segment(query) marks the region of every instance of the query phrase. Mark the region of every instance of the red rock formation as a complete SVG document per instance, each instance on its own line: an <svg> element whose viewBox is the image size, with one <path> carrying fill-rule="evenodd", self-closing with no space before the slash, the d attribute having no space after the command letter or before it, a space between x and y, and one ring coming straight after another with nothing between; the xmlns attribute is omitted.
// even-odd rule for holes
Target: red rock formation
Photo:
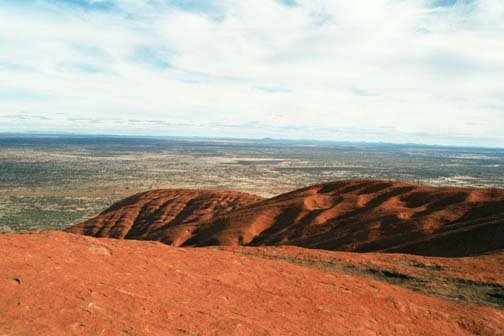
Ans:
<svg viewBox="0 0 504 336"><path fill-rule="evenodd" d="M157 209L157 197L150 201L154 194L145 193L138 201L138 196L119 203L96 218L68 230L72 232L104 237L119 237L156 240L183 246L231 245L292 245L321 249L365 252L374 251L400 252L423 255L446 256L463 256L481 253L504 247L504 189L474 189L418 186L400 182L365 180L353 180L328 183L305 188L262 201L249 195L237 205L223 207L221 212L214 211L220 203L220 198L212 193L206 196L211 204L205 216L196 216L187 230L171 216L153 216L151 208ZM187 199L195 191L157 191L163 207L179 209L186 207ZM189 213L203 206L198 205L183 213ZM238 202L238 194L232 193L234 202ZM179 197L173 193L179 193L186 196Z"/></svg>
<svg viewBox="0 0 504 336"><path fill-rule="evenodd" d="M115 204L95 218L74 226L67 231L91 236L117 238L151 240L155 240L172 245L180 245L193 235L194 230L204 223L211 222L217 217L226 213L262 200L259 196L239 192L211 190L169 189L165 190L155 190L141 193L125 199Z"/></svg>
<svg viewBox="0 0 504 336"><path fill-rule="evenodd" d="M376 251L390 251L426 255L449 256L462 256L480 253L504 247L504 190L494 190L426 187L397 182L360 180L335 182L313 186L288 193L221 216L216 221L203 225L186 244L193 245L293 245L312 248L363 252Z"/></svg>
<svg viewBox="0 0 504 336"><path fill-rule="evenodd" d="M503 262L500 255L448 260L430 258L394 256L377 259L377 255L356 256L346 253L288 248L229 248L225 251L214 248L184 249L151 242L99 239L60 232L47 232L34 234L13 234L0 236L0 335L286 335L478 335L495 336L502 335L504 313L490 304L473 304L463 300L444 299L435 293L426 295L393 285L386 281L336 268L338 262L354 263L357 269L363 265L391 269L402 264L401 272L407 272L408 267L437 266L431 272L452 281L470 280L465 275L473 272L473 265L488 270L481 280L489 283L497 300L504 285L502 268L493 268ZM402 274L404 278L419 276L414 272Z"/></svg>

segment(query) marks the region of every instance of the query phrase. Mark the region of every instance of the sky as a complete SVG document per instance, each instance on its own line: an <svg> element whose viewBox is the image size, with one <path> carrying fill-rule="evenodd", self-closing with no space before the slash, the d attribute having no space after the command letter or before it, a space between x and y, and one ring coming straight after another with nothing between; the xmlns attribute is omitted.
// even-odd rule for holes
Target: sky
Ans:
<svg viewBox="0 0 504 336"><path fill-rule="evenodd" d="M108 134L305 139L504 147L504 0L119 0L1 0L0 5L0 132L58 132Z"/></svg>

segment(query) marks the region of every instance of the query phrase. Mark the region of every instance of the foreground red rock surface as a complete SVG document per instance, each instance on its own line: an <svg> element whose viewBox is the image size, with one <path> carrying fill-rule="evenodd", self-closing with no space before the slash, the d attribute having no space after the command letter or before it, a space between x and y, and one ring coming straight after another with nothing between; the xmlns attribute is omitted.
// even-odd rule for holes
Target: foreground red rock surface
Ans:
<svg viewBox="0 0 504 336"><path fill-rule="evenodd" d="M157 242L99 239L59 232L44 233L0 235L0 335L502 335L504 312L498 305L504 278L501 253L476 258L447 259L397 255L391 257L379 254L359 255L339 252L308 250L293 247L275 248L175 248ZM388 273L414 277L427 272L439 272L439 278L489 284L497 301L477 304L464 300L445 298L437 293L427 295L392 284L379 277L373 278L336 265L355 264L355 268L372 267L388 277ZM478 276L477 269L487 270Z"/></svg>
<svg viewBox="0 0 504 336"><path fill-rule="evenodd" d="M259 246L291 245L321 249L364 252L396 252L436 256L467 256L504 248L504 189L476 189L418 186L409 183L373 180L352 180L327 183L301 189L266 200L251 195L223 191L215 192L164 190L137 195L113 206L97 217L67 230L71 232L100 237L105 237L156 240L177 246L242 245ZM188 219L187 213L195 213ZM224 199L228 201L221 206Z"/></svg>

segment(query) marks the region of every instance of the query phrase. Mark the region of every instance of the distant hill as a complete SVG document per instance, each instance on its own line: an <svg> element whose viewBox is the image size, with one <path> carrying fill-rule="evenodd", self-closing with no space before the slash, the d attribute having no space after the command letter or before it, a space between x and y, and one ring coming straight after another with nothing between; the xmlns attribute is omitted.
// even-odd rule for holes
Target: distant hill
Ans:
<svg viewBox="0 0 504 336"><path fill-rule="evenodd" d="M467 256L504 248L504 189L477 189L419 186L407 183L376 180L350 180L327 183L308 187L265 200L253 195L226 191L170 190L157 190L133 196L114 205L95 218L71 228L66 231L99 237L154 240L177 246L239 245L258 246L292 245L310 248L363 252L396 252L436 256Z"/></svg>

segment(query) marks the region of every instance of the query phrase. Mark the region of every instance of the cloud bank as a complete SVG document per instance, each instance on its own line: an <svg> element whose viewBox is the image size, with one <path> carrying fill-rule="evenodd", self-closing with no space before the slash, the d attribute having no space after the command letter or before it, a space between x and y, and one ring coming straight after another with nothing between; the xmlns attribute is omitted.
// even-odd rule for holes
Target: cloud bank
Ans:
<svg viewBox="0 0 504 336"><path fill-rule="evenodd" d="M504 2L500 0L258 0L187 0L7 0L0 3L0 131L64 131L92 133L301 138L360 141L412 142L465 145L504 146Z"/></svg>

